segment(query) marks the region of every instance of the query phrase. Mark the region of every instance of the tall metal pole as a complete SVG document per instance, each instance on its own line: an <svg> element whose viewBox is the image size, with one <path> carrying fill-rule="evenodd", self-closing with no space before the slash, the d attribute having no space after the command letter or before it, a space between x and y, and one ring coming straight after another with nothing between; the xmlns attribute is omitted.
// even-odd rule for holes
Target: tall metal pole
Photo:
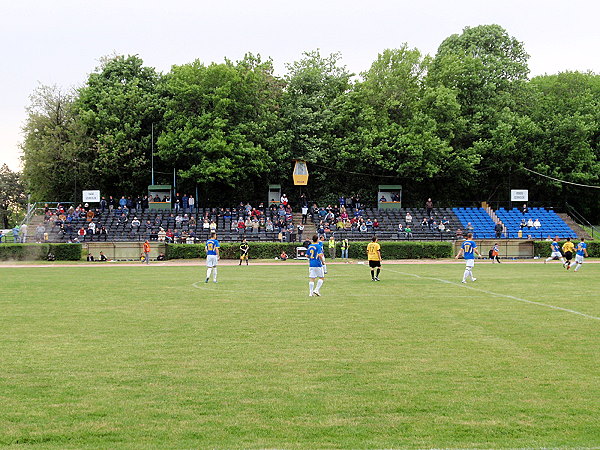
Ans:
<svg viewBox="0 0 600 450"><path fill-rule="evenodd" d="M154 137L153 124L152 122L151 141L151 162L152 166L151 183L153 185L155 185L154 170Z"/></svg>

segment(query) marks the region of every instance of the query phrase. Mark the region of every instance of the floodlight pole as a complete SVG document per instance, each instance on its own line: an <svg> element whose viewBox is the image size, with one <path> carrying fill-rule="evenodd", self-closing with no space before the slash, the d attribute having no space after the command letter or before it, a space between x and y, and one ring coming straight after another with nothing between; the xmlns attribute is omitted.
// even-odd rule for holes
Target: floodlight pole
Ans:
<svg viewBox="0 0 600 450"><path fill-rule="evenodd" d="M155 186L154 169L154 133L153 124L152 122L151 137L151 184Z"/></svg>

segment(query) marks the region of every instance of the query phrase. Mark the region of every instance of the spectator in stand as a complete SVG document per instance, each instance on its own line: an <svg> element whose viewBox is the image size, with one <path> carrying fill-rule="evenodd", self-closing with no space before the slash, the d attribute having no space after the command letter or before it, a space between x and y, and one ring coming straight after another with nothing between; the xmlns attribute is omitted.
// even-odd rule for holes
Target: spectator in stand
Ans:
<svg viewBox="0 0 600 450"><path fill-rule="evenodd" d="M88 225L88 229L92 231L92 234L95 234L96 230L96 223L92 221Z"/></svg>
<svg viewBox="0 0 600 450"><path fill-rule="evenodd" d="M407 225L405 229L406 236L408 239L412 239L413 238L412 229L407 223Z"/></svg>
<svg viewBox="0 0 600 450"><path fill-rule="evenodd" d="M530 217L527 222L527 226L528 230L532 228L533 228L534 224L533 225L533 221Z"/></svg>
<svg viewBox="0 0 600 450"><path fill-rule="evenodd" d="M523 204L521 211L522 211L522 215L525 216L529 211L527 205L528 204Z"/></svg>
<svg viewBox="0 0 600 450"><path fill-rule="evenodd" d="M429 216L428 223L428 227L430 231L433 230L435 222L432 216Z"/></svg>
<svg viewBox="0 0 600 450"><path fill-rule="evenodd" d="M536 230L540 228L541 226L541 224L538 218L536 218L533 224L533 225Z"/></svg>
<svg viewBox="0 0 600 450"><path fill-rule="evenodd" d="M424 217L421 222L421 228L422 230L426 228L427 226L428 228L428 221L426 217Z"/></svg>
<svg viewBox="0 0 600 450"><path fill-rule="evenodd" d="M127 198L126 200L125 196L122 196L118 203L121 208L125 208L127 205Z"/></svg>
<svg viewBox="0 0 600 450"><path fill-rule="evenodd" d="M501 222L500 221L496 223L494 228L495 232L495 236L497 239L501 238L501 237L503 230L503 226Z"/></svg>
<svg viewBox="0 0 600 450"><path fill-rule="evenodd" d="M140 220L136 217L138 216L134 216L134 218L131 223L131 226L132 230L137 231L141 224Z"/></svg>
<svg viewBox="0 0 600 450"><path fill-rule="evenodd" d="M39 245L42 241L43 238L44 240L44 234L46 231L46 227L44 227L44 225L40 223L35 230L35 243L36 241Z"/></svg>
<svg viewBox="0 0 600 450"><path fill-rule="evenodd" d="M462 239L463 237L463 232L461 228L458 228L455 235L457 239Z"/></svg>
<svg viewBox="0 0 600 450"><path fill-rule="evenodd" d="M522 218L519 226L521 230L527 226L527 222L526 222L525 218Z"/></svg>
<svg viewBox="0 0 600 450"><path fill-rule="evenodd" d="M474 228L472 224L470 223L472 222L468 222L466 229L467 229L467 232L472 233L474 230Z"/></svg>
<svg viewBox="0 0 600 450"><path fill-rule="evenodd" d="M165 242L169 243L173 243L174 241L174 235L171 229L167 229L165 236Z"/></svg>
<svg viewBox="0 0 600 450"><path fill-rule="evenodd" d="M100 205L100 209L102 213L104 213L106 208L107 208L108 204L104 196L101 198Z"/></svg>
<svg viewBox="0 0 600 450"><path fill-rule="evenodd" d="M379 200L379 202L384 203L382 202L387 202L387 200L385 196L383 194Z"/></svg>
<svg viewBox="0 0 600 450"><path fill-rule="evenodd" d="M365 222L363 221L360 223L359 230L362 233L366 233L368 230L368 228Z"/></svg>
<svg viewBox="0 0 600 450"><path fill-rule="evenodd" d="M274 225L270 218L267 218L267 220L265 226L265 231L268 232L273 232L274 230Z"/></svg>
<svg viewBox="0 0 600 450"><path fill-rule="evenodd" d="M288 202L289 202L287 197L286 194L282 194L281 198L280 199L280 204L285 207L288 206Z"/></svg>
<svg viewBox="0 0 600 450"><path fill-rule="evenodd" d="M188 198L188 203L190 210L191 213L194 213L195 211L195 200L193 196L191 194Z"/></svg>
<svg viewBox="0 0 600 450"><path fill-rule="evenodd" d="M237 224L237 230L239 234L244 234L246 226L244 221L242 217L239 217Z"/></svg>
<svg viewBox="0 0 600 450"><path fill-rule="evenodd" d="M82 225L78 231L77 234L79 238L80 241L84 241L85 240L86 230L85 230Z"/></svg>
<svg viewBox="0 0 600 450"><path fill-rule="evenodd" d="M397 229L397 233L398 239L400 239L405 236L405 231L402 223L401 221L398 225Z"/></svg>
<svg viewBox="0 0 600 450"><path fill-rule="evenodd" d="M160 227L158 233L158 241L163 242L164 242L166 237L166 233L164 229L165 228Z"/></svg>
<svg viewBox="0 0 600 450"><path fill-rule="evenodd" d="M149 201L150 201L147 195L146 194L143 198L141 203L142 213L149 209Z"/></svg>
<svg viewBox="0 0 600 450"><path fill-rule="evenodd" d="M427 210L427 214L430 218L431 217L433 210L433 203L431 198L428 198L428 199L425 204L426 210Z"/></svg>
<svg viewBox="0 0 600 450"><path fill-rule="evenodd" d="M375 232L376 231L377 231L380 225L376 217L373 221L372 226Z"/></svg>
<svg viewBox="0 0 600 450"><path fill-rule="evenodd" d="M446 228L443 222L440 222L438 226L437 227L438 231L441 233L445 232L446 230Z"/></svg>
<svg viewBox="0 0 600 450"><path fill-rule="evenodd" d="M345 207L346 203L346 200L344 196L342 194L339 198L339 204L340 208L343 207Z"/></svg>
<svg viewBox="0 0 600 450"><path fill-rule="evenodd" d="M412 219L413 221L412 214L411 216L410 212L407 212L405 217L405 221L407 225L412 224Z"/></svg>
<svg viewBox="0 0 600 450"><path fill-rule="evenodd" d="M216 233L217 227L217 223L213 220L212 220L209 225L209 229L210 233Z"/></svg>
<svg viewBox="0 0 600 450"><path fill-rule="evenodd" d="M186 193L182 195L181 199L183 211L185 214L188 210L189 206L189 198Z"/></svg>

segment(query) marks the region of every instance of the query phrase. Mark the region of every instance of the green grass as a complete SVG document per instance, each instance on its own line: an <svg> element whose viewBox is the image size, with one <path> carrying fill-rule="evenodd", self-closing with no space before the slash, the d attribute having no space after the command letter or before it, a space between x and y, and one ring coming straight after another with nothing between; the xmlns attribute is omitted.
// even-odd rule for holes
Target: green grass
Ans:
<svg viewBox="0 0 600 450"><path fill-rule="evenodd" d="M458 282L462 276L463 264L384 266L380 283L371 282L366 265L331 265L321 298L307 297L307 268L299 265L219 267L219 284L193 284L206 276L204 267L64 267L0 269L0 445L23 444L36 448L421 448L437 447L486 448L598 447L600 443L600 320L479 291L483 290L600 316L600 264L587 264L576 274L557 265L476 263L477 282L466 287L425 277Z"/></svg>

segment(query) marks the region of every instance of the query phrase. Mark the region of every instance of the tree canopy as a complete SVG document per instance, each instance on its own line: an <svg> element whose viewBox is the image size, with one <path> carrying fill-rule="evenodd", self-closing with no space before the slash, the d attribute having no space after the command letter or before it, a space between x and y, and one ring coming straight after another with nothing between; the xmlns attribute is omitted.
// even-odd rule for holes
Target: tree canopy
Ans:
<svg viewBox="0 0 600 450"><path fill-rule="evenodd" d="M598 199L588 191L532 175L526 168L560 179L586 184L600 183L600 75L590 73L567 72L530 78L525 45L497 24L467 28L443 40L434 56L426 55L407 45L383 50L365 71L354 75L342 63L341 54L322 55L318 50L304 53L298 60L288 64L285 76L275 76L272 61L249 53L242 60L208 64L199 60L174 66L164 75L145 65L138 56L115 56L104 59L78 90L67 93L56 87L41 86L32 96L25 128L23 176L35 200L71 200L81 188L96 188L109 195L137 195L143 193L151 178L152 132L154 128L157 181L170 182L175 171L179 191L199 193L201 205L219 205L264 200L268 183L282 184L292 198L300 192L291 185L292 159L307 159L311 175L308 193L312 199L330 202L340 194L360 193L363 198L375 198L378 184L403 184L405 202L421 205L423 198L434 196L440 203L457 204L479 200L507 201L510 188L529 188L531 198L554 205L567 201L589 215L598 214Z"/></svg>

